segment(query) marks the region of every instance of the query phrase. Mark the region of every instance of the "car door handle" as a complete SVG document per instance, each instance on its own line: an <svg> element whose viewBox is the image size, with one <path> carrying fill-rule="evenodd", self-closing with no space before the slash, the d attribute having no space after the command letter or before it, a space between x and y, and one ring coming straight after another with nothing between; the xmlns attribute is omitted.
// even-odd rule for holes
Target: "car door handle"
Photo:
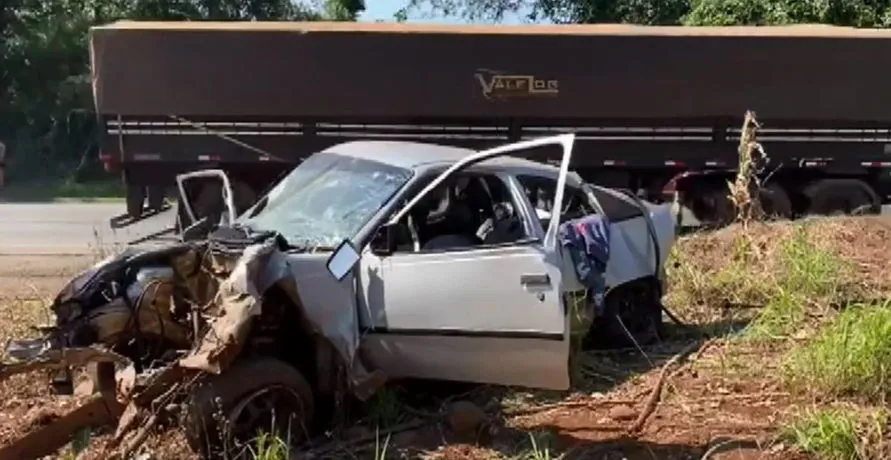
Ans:
<svg viewBox="0 0 891 460"><path fill-rule="evenodd" d="M533 286L537 287L550 286L551 283L549 275L545 273L546 274L527 274L521 275L520 280L521 285L526 286Z"/></svg>

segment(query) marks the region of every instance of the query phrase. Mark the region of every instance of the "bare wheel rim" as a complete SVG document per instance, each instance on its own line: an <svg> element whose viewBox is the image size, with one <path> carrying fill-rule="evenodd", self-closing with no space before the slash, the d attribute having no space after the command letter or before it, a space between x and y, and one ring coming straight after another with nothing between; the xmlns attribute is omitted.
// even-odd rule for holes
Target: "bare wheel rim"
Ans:
<svg viewBox="0 0 891 460"><path fill-rule="evenodd" d="M252 459L251 450L255 448L257 439L265 433L271 434L292 447L300 444L307 438L308 428L304 426L305 408L303 401L298 392L288 386L274 385L256 391L241 399L226 419L226 451L240 458L243 453Z"/></svg>

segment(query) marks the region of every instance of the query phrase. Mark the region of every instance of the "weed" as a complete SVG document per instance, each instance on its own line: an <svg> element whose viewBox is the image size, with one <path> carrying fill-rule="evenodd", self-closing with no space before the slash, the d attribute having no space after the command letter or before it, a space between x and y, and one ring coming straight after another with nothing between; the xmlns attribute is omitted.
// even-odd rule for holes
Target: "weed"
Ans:
<svg viewBox="0 0 891 460"><path fill-rule="evenodd" d="M865 414L848 410L832 409L824 409L817 411L812 411L799 416L783 433L784 437L793 443L801 450L826 460L858 460L881 457L875 456L882 448L885 426L888 420L887 412L880 410Z"/></svg>
<svg viewBox="0 0 891 460"><path fill-rule="evenodd" d="M389 447L389 443L391 438L388 433L387 437L382 445L380 439L380 434L379 427L376 427L375 436L375 441L374 460L384 460L387 456L388 451Z"/></svg>
<svg viewBox="0 0 891 460"><path fill-rule="evenodd" d="M405 414L400 407L400 403L398 394L396 390L392 388L385 388L375 394L368 404L368 413L371 424L386 428L393 426L401 422Z"/></svg>
<svg viewBox="0 0 891 460"><path fill-rule="evenodd" d="M746 338L757 340L774 340L784 338L802 327L810 314L816 314L835 298L841 284L836 277L845 264L836 255L814 244L806 224L797 225L791 237L782 242L779 249L778 272L771 290L773 294L747 330Z"/></svg>
<svg viewBox="0 0 891 460"><path fill-rule="evenodd" d="M833 322L820 331L814 339L804 347L791 350L787 356L784 367L786 378L792 383L839 395L843 394L870 397L883 397L889 393L888 383L891 372L887 365L891 360L891 303L880 306L850 306Z"/></svg>
<svg viewBox="0 0 891 460"><path fill-rule="evenodd" d="M755 340L773 340L785 337L801 324L805 317L805 307L802 299L797 293L781 288L778 292L768 303L746 329L744 338Z"/></svg>
<svg viewBox="0 0 891 460"><path fill-rule="evenodd" d="M834 254L815 245L806 223L798 226L790 239L785 240L781 246L781 283L785 289L811 299L825 299L836 294L839 286L838 277L843 270L845 264Z"/></svg>
<svg viewBox="0 0 891 460"><path fill-rule="evenodd" d="M290 448L288 442L273 434L263 432L258 434L253 446L247 446L253 460L287 460L290 456Z"/></svg>
<svg viewBox="0 0 891 460"><path fill-rule="evenodd" d="M517 460L549 460L559 458L554 456L551 445L552 443L552 434L548 432L538 432L534 433L529 433L529 449L514 458Z"/></svg>
<svg viewBox="0 0 891 460"><path fill-rule="evenodd" d="M83 452L88 448L92 437L92 431L88 428L84 428L76 432L68 448L63 451L59 457L62 460L75 460Z"/></svg>

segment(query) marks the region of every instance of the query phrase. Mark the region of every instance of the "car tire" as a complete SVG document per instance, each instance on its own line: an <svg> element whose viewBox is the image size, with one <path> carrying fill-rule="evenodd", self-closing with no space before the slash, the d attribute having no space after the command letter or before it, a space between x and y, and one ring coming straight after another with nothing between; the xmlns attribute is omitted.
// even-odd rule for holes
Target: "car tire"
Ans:
<svg viewBox="0 0 891 460"><path fill-rule="evenodd" d="M648 345L662 340L664 332L661 300L658 296L658 290L654 279L649 278L631 282L610 291L606 297L602 314L594 319L585 342L585 348L625 348Z"/></svg>
<svg viewBox="0 0 891 460"><path fill-rule="evenodd" d="M273 425L280 438L289 437L293 447L307 440L313 420L315 406L311 387L298 369L280 360L272 358L257 358L239 361L218 375L211 376L202 382L189 395L184 427L189 444L205 458L222 459L252 458L243 443L255 437L258 430L270 430ZM276 416L270 413L268 421L265 417L250 417L251 423L247 423L249 414L248 406L260 402L271 405L282 411ZM282 417L281 413L289 413L294 415Z"/></svg>

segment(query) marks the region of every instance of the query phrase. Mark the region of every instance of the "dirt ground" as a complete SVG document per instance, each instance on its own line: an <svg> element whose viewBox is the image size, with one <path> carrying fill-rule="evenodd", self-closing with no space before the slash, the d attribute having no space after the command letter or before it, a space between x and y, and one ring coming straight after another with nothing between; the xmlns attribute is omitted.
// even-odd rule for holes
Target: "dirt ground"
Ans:
<svg viewBox="0 0 891 460"><path fill-rule="evenodd" d="M447 392L445 396L418 397L426 388L408 385L394 388L398 415L380 426L380 437L390 436L388 454L394 458L454 459L510 458L624 459L701 459L707 453L711 459L785 459L810 458L778 435L782 425L802 409L818 403L813 393L785 386L777 377L788 342L736 340L727 336L728 331L745 324L756 314L758 293L740 297L750 286L724 292L712 284L697 282L697 276L719 278L716 267L733 258L740 245L738 229L683 241L686 260L675 260L668 303L687 324L670 326L665 343L642 350L588 351L579 359L584 377L570 393L558 394L489 388L462 388L460 395ZM0 256L0 342L35 334L29 327L46 321L45 305L72 276L95 261L90 257ZM51 395L41 376L27 374L0 384L0 446L81 402L78 397L62 398ZM882 293L876 286L885 283L891 270L876 266L890 253L891 223L876 219L831 224L819 240L831 245L865 272L885 271L853 287L860 293ZM312 458L374 458L374 430L368 421L375 409L362 411L356 424L339 433L339 441L328 441ZM144 448L154 458L197 458L174 427L154 434ZM744 243L764 261L770 259L773 242L789 236L789 230L779 227L760 230ZM107 432L94 432L85 458L102 458ZM460 430L453 417L477 417L469 434ZM469 409L460 407L455 401L466 401Z"/></svg>

